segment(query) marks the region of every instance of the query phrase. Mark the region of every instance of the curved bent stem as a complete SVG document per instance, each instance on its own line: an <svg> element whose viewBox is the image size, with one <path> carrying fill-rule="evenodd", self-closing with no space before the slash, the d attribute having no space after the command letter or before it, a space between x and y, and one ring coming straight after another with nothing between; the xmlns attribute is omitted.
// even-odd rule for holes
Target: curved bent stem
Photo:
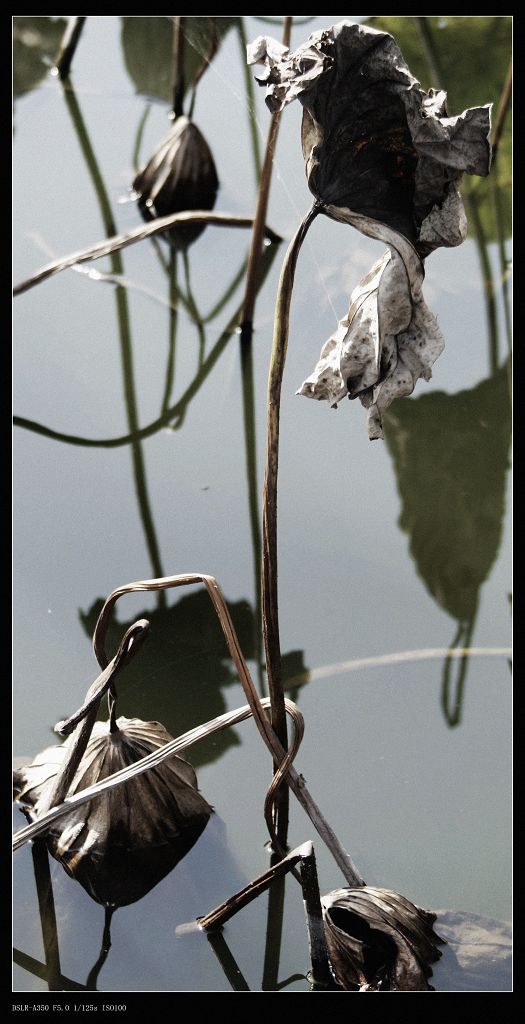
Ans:
<svg viewBox="0 0 525 1024"><path fill-rule="evenodd" d="M62 803L55 805L13 835L13 852L47 831L52 823L63 815L71 812L102 794L132 780L138 775L155 768L171 757L224 729L246 720L253 714L251 709L248 705L226 713L210 721L192 729L104 779L65 798ZM303 733L304 722L300 710L288 699L286 703L287 711L293 719L295 732L293 750L294 756L300 744ZM262 701L262 708L270 708L270 701L266 699Z"/></svg>
<svg viewBox="0 0 525 1024"><path fill-rule="evenodd" d="M191 402L218 360L237 328L241 311L240 307L233 315L193 380L179 400L159 417L144 427L137 429L119 437L98 439L66 434L55 430L37 422L18 416L13 416L13 424L54 440L82 447L114 448L139 441L153 435L161 429L170 425L175 418L182 418ZM259 286L265 280L277 251L277 247L271 244L264 252Z"/></svg>
<svg viewBox="0 0 525 1024"><path fill-rule="evenodd" d="M78 263L94 260L118 251L130 245L162 232L179 224L191 224L196 223L217 225L225 227L248 228L252 227L254 221L250 218L234 215L192 210L194 211L184 211L160 218L156 218L147 224L132 230L124 235L116 235L88 248L66 256L43 267L30 277L14 286L12 295L18 295L53 275ZM272 242L281 241L280 237L266 226L265 235Z"/></svg>
<svg viewBox="0 0 525 1024"><path fill-rule="evenodd" d="M68 735L80 722L82 722L73 740L67 760L59 772L54 785L41 809L41 813L63 802L69 790L90 738L96 719L100 703L104 695L113 685L116 676L138 650L149 631L149 623L145 620L138 620L126 632L119 645L117 652L111 661L90 687L82 708L66 721L59 723L57 730Z"/></svg>
<svg viewBox="0 0 525 1024"><path fill-rule="evenodd" d="M263 522L262 531L263 547L262 570L262 618L269 692L272 705L272 725L283 748L287 745L286 722L281 674L281 661L278 616L277 558L277 484L278 470L280 397L287 347L291 299L298 255L310 225L322 208L317 200L302 222L290 244L283 263L279 282L275 313L273 345L269 373L267 407L267 438L265 474L263 490ZM287 821L288 813L285 789L278 810L277 830L282 846L286 844Z"/></svg>
<svg viewBox="0 0 525 1024"><path fill-rule="evenodd" d="M104 646L109 618L118 599L125 594L198 584L203 583L207 590L219 620L229 650L254 719L263 740L270 751L279 772L283 774L283 765L286 761L286 750L269 723L264 712L264 708L245 661L226 603L215 577L204 574L191 573L177 575L160 579L133 582L115 589L106 600L94 630L93 643L95 654L102 669L108 665L108 656ZM365 884L356 868L307 790L304 780L295 770L289 760L286 770L287 781L334 857L350 885L361 885ZM274 704L270 696L272 715ZM282 844L280 835L277 840Z"/></svg>

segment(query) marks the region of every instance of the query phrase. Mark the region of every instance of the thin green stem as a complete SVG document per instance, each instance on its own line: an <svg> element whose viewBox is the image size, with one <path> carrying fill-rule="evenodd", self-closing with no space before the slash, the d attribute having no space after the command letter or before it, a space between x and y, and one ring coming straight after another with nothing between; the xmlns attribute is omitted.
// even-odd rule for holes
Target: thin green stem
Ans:
<svg viewBox="0 0 525 1024"><path fill-rule="evenodd" d="M492 134L492 157L494 162L496 158L508 111L510 107L512 92L512 62L510 62L507 73L496 115L494 127Z"/></svg>
<svg viewBox="0 0 525 1024"><path fill-rule="evenodd" d="M127 295L124 287L118 286L115 291L123 382L124 398L130 433L135 434L139 431L137 406L134 383L133 356ZM107 236L115 236L116 230L111 208L104 183L82 116L74 91L70 86L64 89L65 98L94 187ZM143 452L139 441L131 441L134 479L140 515L153 570L156 576L163 575L158 544L147 489ZM120 251L109 251L112 273L122 275L124 268ZM165 596L161 595L158 600L165 601Z"/></svg>
<svg viewBox="0 0 525 1024"><path fill-rule="evenodd" d="M435 44L434 37L429 20L428 16L416 16L414 19L418 34L427 63L432 80L431 83L434 88L443 89L443 74L438 49Z"/></svg>
<svg viewBox="0 0 525 1024"><path fill-rule="evenodd" d="M286 884L285 876L281 876L274 880L268 891L267 924L266 928L265 951L261 987L263 991L276 991L278 982L282 937ZM276 866L279 857L274 852L271 859L271 867Z"/></svg>
<svg viewBox="0 0 525 1024"><path fill-rule="evenodd" d="M104 439L92 439L56 431L41 424L23 417L13 416L14 425L32 431L48 438L81 447L116 448L145 439L171 424L176 419L181 420L185 414L189 405L209 375L237 329L242 308L238 308L222 333L193 380L179 400L162 415L146 426L119 437ZM277 247L273 245L265 249L260 286L264 282L277 252Z"/></svg>
<svg viewBox="0 0 525 1024"><path fill-rule="evenodd" d="M246 62L246 55L248 42L245 29L243 16L238 19L238 30L242 56L242 65L244 70L246 94L247 99L246 106L248 113L249 125L252 144L252 150L254 162L254 170L256 182L259 182L261 174L261 162L258 127L257 121L252 73Z"/></svg>
<svg viewBox="0 0 525 1024"><path fill-rule="evenodd" d="M139 121L135 139L135 142L132 157L132 162L135 173L136 171L137 173L140 165L140 153L145 125L151 109L151 104L148 103Z"/></svg>
<svg viewBox="0 0 525 1024"><path fill-rule="evenodd" d="M489 256L487 243L478 207L478 201L476 195L466 187L463 196L466 206L468 215L473 225L482 274L486 306L488 330L489 334L489 365L491 374L496 373L499 363L499 343L496 301L493 274Z"/></svg>
<svg viewBox="0 0 525 1024"><path fill-rule="evenodd" d="M187 249L183 249L183 262L185 278L186 295L190 314L196 326L199 340L198 369L202 367L205 355L206 336L201 316L198 309L191 287L190 268L189 258Z"/></svg>
<svg viewBox="0 0 525 1024"><path fill-rule="evenodd" d="M169 407L169 403L173 387L175 368L175 356L176 336L178 317L177 300L178 296L177 281L177 254L175 250L171 250L170 256L169 277L169 324L168 347L168 355L165 386L161 409L161 415L165 415Z"/></svg>

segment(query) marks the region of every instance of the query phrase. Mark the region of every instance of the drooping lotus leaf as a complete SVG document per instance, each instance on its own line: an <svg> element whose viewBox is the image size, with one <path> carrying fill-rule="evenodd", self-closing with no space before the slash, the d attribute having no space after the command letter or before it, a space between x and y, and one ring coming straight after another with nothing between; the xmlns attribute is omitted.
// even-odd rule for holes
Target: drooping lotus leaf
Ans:
<svg viewBox="0 0 525 1024"><path fill-rule="evenodd" d="M386 442L393 460L402 507L399 524L410 539L410 551L428 591L443 609L460 622L471 620L477 607L479 589L491 570L499 548L505 504L505 482L511 435L511 421L507 369L505 365L491 377L473 388L449 395L439 391L397 404L386 416Z"/></svg>
<svg viewBox="0 0 525 1024"><path fill-rule="evenodd" d="M433 61L442 81L446 86L449 103L452 109L459 110L477 103L481 97L493 98L495 112L503 91L512 52L512 16L477 16L425 16L424 21L433 52ZM498 147L496 163L488 180L477 180L474 185L481 224L486 241L496 241L502 229L504 238L512 235L512 120L510 108ZM428 58L428 48L422 45L416 18L401 16L376 16L366 20L371 27L390 33L396 40L407 63L424 88L436 84ZM472 219L469 214L469 234L473 233ZM496 190L498 194L499 211L494 200Z"/></svg>
<svg viewBox="0 0 525 1024"><path fill-rule="evenodd" d="M331 216L336 216L339 207L390 227L411 241L423 257L439 245L457 245L463 240L466 224L456 187L464 172L485 176L490 167L490 105L468 109L459 115L448 117L445 91L424 92L404 61L401 51L390 34L344 20L331 28L311 34L307 42L292 53L276 51L275 41L259 37L248 50L248 63L263 63L267 66L258 81L266 85L266 103L272 111L280 109L297 97L303 106L302 144L309 187Z"/></svg>
<svg viewBox="0 0 525 1024"><path fill-rule="evenodd" d="M125 905L140 899L170 871L193 845L207 823L212 809L199 792L195 773L191 765L176 754L157 766L101 795L51 824L46 840L50 852L96 901L105 905ZM70 789L71 794L80 791L139 760L173 739L159 723L120 717L115 731L110 731L108 722L97 722ZM40 808L46 806L46 797L69 753L75 734L65 744L42 752L31 764L14 773L14 792L20 803L28 809L31 820L38 817Z"/></svg>
<svg viewBox="0 0 525 1024"><path fill-rule="evenodd" d="M323 347L317 366L296 393L321 400L325 398L333 408L346 395L351 399L358 397L368 412L368 429L370 440L383 437L382 415L394 398L411 394L419 378L430 379L432 365L443 349L444 343L437 321L424 302L421 291L424 274L421 259L408 243L398 243L399 250L391 246L352 292L349 312Z"/></svg>
<svg viewBox="0 0 525 1024"><path fill-rule="evenodd" d="M323 348L319 362L297 393L336 405L342 396L358 397L369 411L368 426L370 439L383 437L382 414L395 398L411 394L419 378L430 379L432 364L444 346L437 324L422 299L423 259L437 247L459 245L466 237L467 223L458 185L464 172L487 176L490 165L490 105L468 109L459 115L448 117L444 90L424 92L408 68L394 39L388 33L344 21L327 30L314 33L294 53L262 36L248 48L248 62L266 65L259 79L266 87L266 101L271 110L279 110L297 97L303 106L302 141L308 184L324 213L388 244L389 250L352 293L349 313Z"/></svg>
<svg viewBox="0 0 525 1024"><path fill-rule="evenodd" d="M397 893L383 888L364 886L359 888L343 888L332 891L321 899L329 960L335 980L344 990L379 991L412 991L431 990L428 980L432 973L431 965L442 956L437 944L445 943L432 929L437 915L421 909Z"/></svg>
<svg viewBox="0 0 525 1024"><path fill-rule="evenodd" d="M219 183L212 154L206 141L195 124L184 116L180 116L174 122L169 132L159 145L150 160L134 179L133 188L140 197L140 207L146 218L167 216L180 211L196 209L210 210L214 207ZM204 225L183 225L170 230L167 234L176 247L186 246L196 239L204 229Z"/></svg>

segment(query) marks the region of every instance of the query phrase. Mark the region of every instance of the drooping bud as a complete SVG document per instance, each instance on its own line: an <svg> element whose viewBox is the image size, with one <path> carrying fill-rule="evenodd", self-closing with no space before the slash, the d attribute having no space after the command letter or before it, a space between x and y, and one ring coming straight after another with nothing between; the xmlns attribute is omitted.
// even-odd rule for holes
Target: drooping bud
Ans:
<svg viewBox="0 0 525 1024"><path fill-rule="evenodd" d="M211 151L199 128L183 114L176 119L168 135L164 138L147 164L137 175L133 182L133 188L140 198L140 208L146 218L167 216L184 210L212 210L215 204L219 182ZM175 248L184 248L193 242L204 229L204 225L186 225L173 228L167 233Z"/></svg>

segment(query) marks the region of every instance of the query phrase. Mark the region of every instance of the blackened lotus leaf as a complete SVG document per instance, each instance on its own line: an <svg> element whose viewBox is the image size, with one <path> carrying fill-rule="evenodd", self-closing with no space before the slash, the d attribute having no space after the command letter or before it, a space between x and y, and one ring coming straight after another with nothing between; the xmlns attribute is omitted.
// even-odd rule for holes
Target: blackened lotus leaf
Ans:
<svg viewBox="0 0 525 1024"><path fill-rule="evenodd" d="M249 63L266 63L265 73L259 80L267 86L266 103L273 112L298 97L303 107L302 145L310 191L328 207L343 208L390 227L408 238L423 256L441 245L457 245L465 238L466 222L456 187L464 172L486 176L490 165L490 105L468 109L458 116L448 117L445 92L431 89L426 94L409 70L394 39L387 33L345 21L325 30L313 33L302 47L279 56L273 41L259 37L248 51Z"/></svg>
<svg viewBox="0 0 525 1024"><path fill-rule="evenodd" d="M114 788L53 823L47 835L47 843L51 853L73 877L79 881L95 900L103 904L124 905L138 900L169 872L191 847L207 824L212 808L198 791L195 773L190 764L176 754L159 765ZM108 723L97 722L70 789L70 794L80 791L133 763L169 742L172 738L160 723L120 717L117 721L117 730L111 733ZM31 817L38 817L40 807L46 807L46 796L68 754L74 734L62 746L51 748L35 758L34 762L16 773L14 788L20 802L31 810Z"/></svg>
<svg viewBox="0 0 525 1024"><path fill-rule="evenodd" d="M372 886L338 889L321 898L329 958L336 983L347 990L380 991L417 991L432 990L427 979L433 974L430 965L442 956L437 944L445 942L432 929L437 916L418 907L396 892Z"/></svg>
<svg viewBox="0 0 525 1024"><path fill-rule="evenodd" d="M153 216L166 216L185 210L212 210L215 204L219 182L211 150L197 126L185 116L180 116L175 121L170 131L162 141L145 167L138 173L133 182L133 187L140 197L140 207L145 217L149 219ZM204 229L204 225L182 225L171 230L168 235L175 247L184 247L196 239Z"/></svg>

